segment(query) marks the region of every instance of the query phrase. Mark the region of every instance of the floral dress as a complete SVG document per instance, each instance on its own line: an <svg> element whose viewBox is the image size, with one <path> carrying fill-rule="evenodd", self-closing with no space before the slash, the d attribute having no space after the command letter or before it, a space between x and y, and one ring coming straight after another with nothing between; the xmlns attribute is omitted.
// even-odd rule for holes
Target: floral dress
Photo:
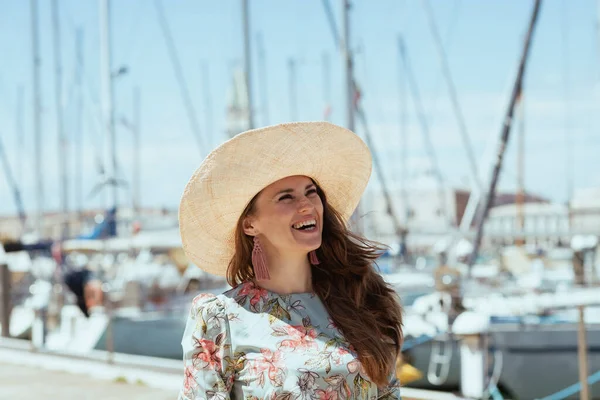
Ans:
<svg viewBox="0 0 600 400"><path fill-rule="evenodd" d="M400 384L394 376L387 387L381 388L369 381L350 344L346 342L330 318L318 296L311 293L280 295L266 290L248 281L220 295L202 294L194 299L182 342L185 368L184 382L179 396L179 400L214 399L272 400L355 399L400 399Z"/></svg>

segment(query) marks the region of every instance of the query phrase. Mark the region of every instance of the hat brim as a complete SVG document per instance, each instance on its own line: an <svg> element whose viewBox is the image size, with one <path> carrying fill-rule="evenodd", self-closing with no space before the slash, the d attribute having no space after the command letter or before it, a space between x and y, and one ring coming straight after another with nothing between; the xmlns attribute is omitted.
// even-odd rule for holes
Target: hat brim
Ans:
<svg viewBox="0 0 600 400"><path fill-rule="evenodd" d="M228 265L234 254L235 246L235 231L240 216L252 198L268 185L289 176L304 175L316 180L327 196L327 201L348 220L358 204L370 177L372 160L368 147L356 134L342 127L326 122L300 122L282 124L244 132L225 142L209 154L186 185L179 208L179 223L183 249L192 262L206 272L221 276L226 276Z"/></svg>

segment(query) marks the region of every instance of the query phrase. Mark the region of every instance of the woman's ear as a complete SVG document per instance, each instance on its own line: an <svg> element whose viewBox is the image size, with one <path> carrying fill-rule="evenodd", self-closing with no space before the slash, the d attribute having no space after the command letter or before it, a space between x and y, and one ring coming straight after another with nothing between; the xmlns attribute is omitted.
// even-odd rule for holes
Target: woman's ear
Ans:
<svg viewBox="0 0 600 400"><path fill-rule="evenodd" d="M243 229L245 234L249 236L254 236L258 235L258 231L255 227L253 218L250 216L248 216L244 218L243 223Z"/></svg>

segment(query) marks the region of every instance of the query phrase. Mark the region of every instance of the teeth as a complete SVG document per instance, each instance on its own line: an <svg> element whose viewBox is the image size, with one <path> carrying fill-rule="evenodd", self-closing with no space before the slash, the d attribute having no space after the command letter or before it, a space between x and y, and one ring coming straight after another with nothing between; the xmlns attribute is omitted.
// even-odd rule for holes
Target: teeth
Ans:
<svg viewBox="0 0 600 400"><path fill-rule="evenodd" d="M298 229L308 225L316 225L316 220L312 219L313 220L309 220L298 223L293 225L293 228Z"/></svg>

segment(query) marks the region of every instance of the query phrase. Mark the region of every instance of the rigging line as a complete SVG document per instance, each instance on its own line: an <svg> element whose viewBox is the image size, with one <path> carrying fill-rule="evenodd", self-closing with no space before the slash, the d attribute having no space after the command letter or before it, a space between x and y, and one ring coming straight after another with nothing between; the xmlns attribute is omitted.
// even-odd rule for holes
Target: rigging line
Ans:
<svg viewBox="0 0 600 400"><path fill-rule="evenodd" d="M442 44L447 51L450 49L453 42L455 30L459 19L458 17L460 12L460 9L462 4L461 0L455 0L451 22L448 27L442 39ZM443 76L437 75L435 83L433 86L435 88L433 97L432 98L431 106L432 114L428 118L431 125L433 126L433 122L435 121L435 116L437 111L437 107L438 101L441 96L442 84Z"/></svg>
<svg viewBox="0 0 600 400"><path fill-rule="evenodd" d="M323 7L324 7L328 22L332 33L332 37L334 41L336 47L339 48L342 42L342 41L339 35L339 31L336 24L334 15L332 10L331 5L329 0L322 0Z"/></svg>
<svg viewBox="0 0 600 400"><path fill-rule="evenodd" d="M188 88L178 56L167 19L165 15L161 0L155 0L154 3L164 38L167 45L169 56L172 62L175 73L179 86L184 104L191 127L192 133L194 134L201 156L203 153L204 145L196 115Z"/></svg>
<svg viewBox="0 0 600 400"><path fill-rule="evenodd" d="M374 168L379 177L379 180L382 188L382 192L386 203L386 211L393 221L395 232L398 236L401 236L404 230L397 215L394 211L393 204L387 185L384 174L384 170L382 167L373 142L369 127L367 123L366 116L362 106L356 105L356 113L359 120L362 124L364 129L367 146L372 149Z"/></svg>
<svg viewBox="0 0 600 400"><path fill-rule="evenodd" d="M6 107L7 112L8 110L8 115L12 116L13 119L16 112L16 106L10 103L10 102L7 96L2 96L3 92L7 92L5 89L3 82L2 77L0 77L0 97L2 101Z"/></svg>
<svg viewBox="0 0 600 400"><path fill-rule="evenodd" d="M0 141L0 159L2 163L5 174L6 180L10 189L12 189L15 203L19 214L19 218L24 231L26 228L26 214L24 210L20 189L16 181L15 180L10 167L8 159L1 140Z"/></svg>
<svg viewBox="0 0 600 400"><path fill-rule="evenodd" d="M459 131L470 167L473 181L481 190L481 183L477 171L477 164L471 143L464 116L462 109L460 105L455 84L452 77L446 53L442 43L442 39L429 0L421 0L428 18L429 26L435 42L438 56L441 64L443 74L449 90L451 102L459 127Z"/></svg>
<svg viewBox="0 0 600 400"><path fill-rule="evenodd" d="M413 100L413 104L420 124L426 151L429 157L436 178L438 182L438 189L440 192L440 196L443 196L444 184L444 179L440 169L429 130L429 128L422 104L419 89L412 70L404 40L401 36L399 42L399 49L404 65L404 70L408 79L409 87ZM445 208L445 203L443 201L441 206Z"/></svg>

